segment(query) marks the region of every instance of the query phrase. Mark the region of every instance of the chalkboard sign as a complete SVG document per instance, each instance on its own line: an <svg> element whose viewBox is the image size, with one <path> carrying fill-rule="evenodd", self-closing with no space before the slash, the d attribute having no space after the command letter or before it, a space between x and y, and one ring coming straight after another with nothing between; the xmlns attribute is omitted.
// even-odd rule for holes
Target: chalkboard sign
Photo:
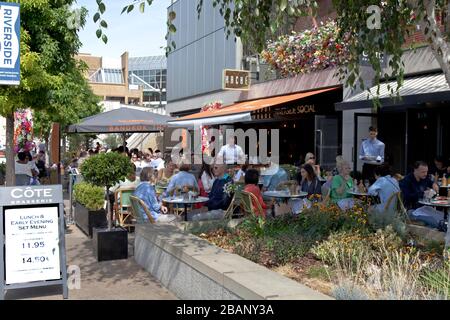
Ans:
<svg viewBox="0 0 450 320"><path fill-rule="evenodd" d="M2 249L0 273L0 299L4 299L6 291L12 289L53 285L62 285L64 299L68 297L65 249L65 232L62 190L60 185L53 186L23 186L0 188L0 229L2 233L1 241Z"/></svg>

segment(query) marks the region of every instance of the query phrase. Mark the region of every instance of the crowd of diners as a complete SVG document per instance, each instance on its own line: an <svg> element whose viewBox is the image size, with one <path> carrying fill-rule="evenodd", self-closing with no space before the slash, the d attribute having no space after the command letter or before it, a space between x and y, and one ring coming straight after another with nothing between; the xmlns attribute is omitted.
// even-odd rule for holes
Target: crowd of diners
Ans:
<svg viewBox="0 0 450 320"><path fill-rule="evenodd" d="M361 149L361 159L369 161L363 166L363 172L352 172L350 163L340 156L336 156L336 164L333 170L323 171L313 153L306 154L304 162L299 166L297 175L291 178L283 166L272 162L266 165L239 164L245 159L242 148L231 139L219 151L212 166L204 162L196 171L186 158L176 163L168 156L164 160L160 151L149 149L145 152L134 149L130 151L125 147L120 147L113 151L125 154L129 157L134 169L127 179L111 188L113 192L121 188L135 188L135 195L147 205L155 221L163 222L175 220L174 216L165 214L169 212L163 199L169 197L175 197L190 191L197 195L210 198L206 203L194 205L189 212L189 219L196 220L222 218L233 197L224 190L228 184L239 183L244 185L244 190L253 194L261 206L254 205L254 214L263 217L268 217L267 210L272 207L273 199L264 197L263 192L277 190L283 183L294 180L297 186L295 192L305 192L309 196L304 200L291 200L292 213L300 213L302 209L311 205L312 201L327 201L338 206L343 210L353 207L356 201L355 192L360 192L377 198L378 202L373 205L373 209L380 211L392 209L396 201L391 201L391 207L387 208L388 200L398 194L413 218L435 226L439 219L430 215L440 217L441 213L430 207L423 208L418 201L425 197L430 197L439 192L438 180L446 177L450 172L444 159L437 157L430 169L427 163L420 161L415 162L412 172L404 176L393 173L388 163L384 162L384 145L376 138L377 132L376 128L371 127L369 137ZM158 191L157 185L165 187L163 192ZM77 165L83 161L82 154ZM257 212L260 206L262 211Z"/></svg>

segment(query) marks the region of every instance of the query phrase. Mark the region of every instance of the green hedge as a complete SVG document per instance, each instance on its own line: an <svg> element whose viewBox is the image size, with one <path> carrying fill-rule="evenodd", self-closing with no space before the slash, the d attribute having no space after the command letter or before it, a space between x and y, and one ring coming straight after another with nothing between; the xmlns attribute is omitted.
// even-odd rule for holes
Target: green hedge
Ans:
<svg viewBox="0 0 450 320"><path fill-rule="evenodd" d="M105 195L104 188L97 186L95 186L85 182L82 182L74 185L74 196L76 200L90 210L95 210L93 211L99 210L104 207Z"/></svg>

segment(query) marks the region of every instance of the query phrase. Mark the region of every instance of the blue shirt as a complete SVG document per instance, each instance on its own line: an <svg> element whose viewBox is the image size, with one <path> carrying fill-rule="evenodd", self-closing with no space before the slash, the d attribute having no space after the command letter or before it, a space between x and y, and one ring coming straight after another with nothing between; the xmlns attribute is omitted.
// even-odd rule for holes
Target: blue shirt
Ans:
<svg viewBox="0 0 450 320"><path fill-rule="evenodd" d="M188 172L184 171L180 171L180 172L173 176L170 180L167 189L163 194L164 198L165 197L171 193L176 187L191 186L195 187L198 192L199 189L198 184L196 179L194 175Z"/></svg>
<svg viewBox="0 0 450 320"><path fill-rule="evenodd" d="M264 186L268 188L266 189L269 191L274 191L281 182L285 182L288 181L288 175L286 171L282 168L280 166L278 170L274 175L270 176L263 176L264 182Z"/></svg>
<svg viewBox="0 0 450 320"><path fill-rule="evenodd" d="M367 139L362 142L360 150L360 159L361 159L366 156L377 157L381 157L381 162L384 162L385 147L384 143L377 139L371 140L373 139ZM372 159L375 160L377 159Z"/></svg>
<svg viewBox="0 0 450 320"><path fill-rule="evenodd" d="M380 199L380 204L376 206L378 209L382 210L385 208L386 204L389 199L394 193L398 193L400 190L399 184L397 180L389 175L381 177L375 181L373 185L369 187L368 193L374 196L378 195ZM394 209L395 201L392 201L390 209Z"/></svg>
<svg viewBox="0 0 450 320"><path fill-rule="evenodd" d="M222 178L218 178L214 181L213 185L209 194L209 201L207 202L208 210L214 210L221 209L226 210L230 204L231 199L228 195L224 190L224 185L230 182L232 183L232 179L229 175L225 174Z"/></svg>
<svg viewBox="0 0 450 320"><path fill-rule="evenodd" d="M428 176L424 179L417 181L413 173L409 173L404 179L400 181L400 187L402 191L404 202L407 209L416 209L421 206L418 203L419 199L423 198L424 192L428 189L433 187L433 183Z"/></svg>
<svg viewBox="0 0 450 320"><path fill-rule="evenodd" d="M157 201L156 193L154 187L148 182L141 182L137 187L133 195L137 197L143 201L146 205L150 211L152 216L156 221L160 214L161 204ZM142 208L140 208L140 213L144 220L149 220L146 214Z"/></svg>

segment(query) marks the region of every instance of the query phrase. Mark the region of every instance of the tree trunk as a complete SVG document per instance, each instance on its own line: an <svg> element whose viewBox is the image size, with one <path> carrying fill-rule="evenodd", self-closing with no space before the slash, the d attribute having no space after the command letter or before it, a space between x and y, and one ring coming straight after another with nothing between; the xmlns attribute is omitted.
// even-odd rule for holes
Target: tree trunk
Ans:
<svg viewBox="0 0 450 320"><path fill-rule="evenodd" d="M15 158L13 141L14 137L14 113L10 113L12 114L7 115L6 120L6 175L6 186L15 186Z"/></svg>
<svg viewBox="0 0 450 320"><path fill-rule="evenodd" d="M421 30L429 44L433 54L440 66L445 76L447 82L450 87L450 46L445 40L436 19L436 14L435 10L436 2L435 0L424 0L423 5L425 10L424 15L420 22ZM450 215L449 218L447 232L445 238L445 243L444 256L448 257L448 251L450 248ZM412 2L417 5L417 0Z"/></svg>
<svg viewBox="0 0 450 320"><path fill-rule="evenodd" d="M435 4L436 4L434 0L424 0L425 16L421 19L420 24L421 30L429 44L433 54L440 66L445 76L447 82L450 87L450 49L449 45L445 40L436 19Z"/></svg>

